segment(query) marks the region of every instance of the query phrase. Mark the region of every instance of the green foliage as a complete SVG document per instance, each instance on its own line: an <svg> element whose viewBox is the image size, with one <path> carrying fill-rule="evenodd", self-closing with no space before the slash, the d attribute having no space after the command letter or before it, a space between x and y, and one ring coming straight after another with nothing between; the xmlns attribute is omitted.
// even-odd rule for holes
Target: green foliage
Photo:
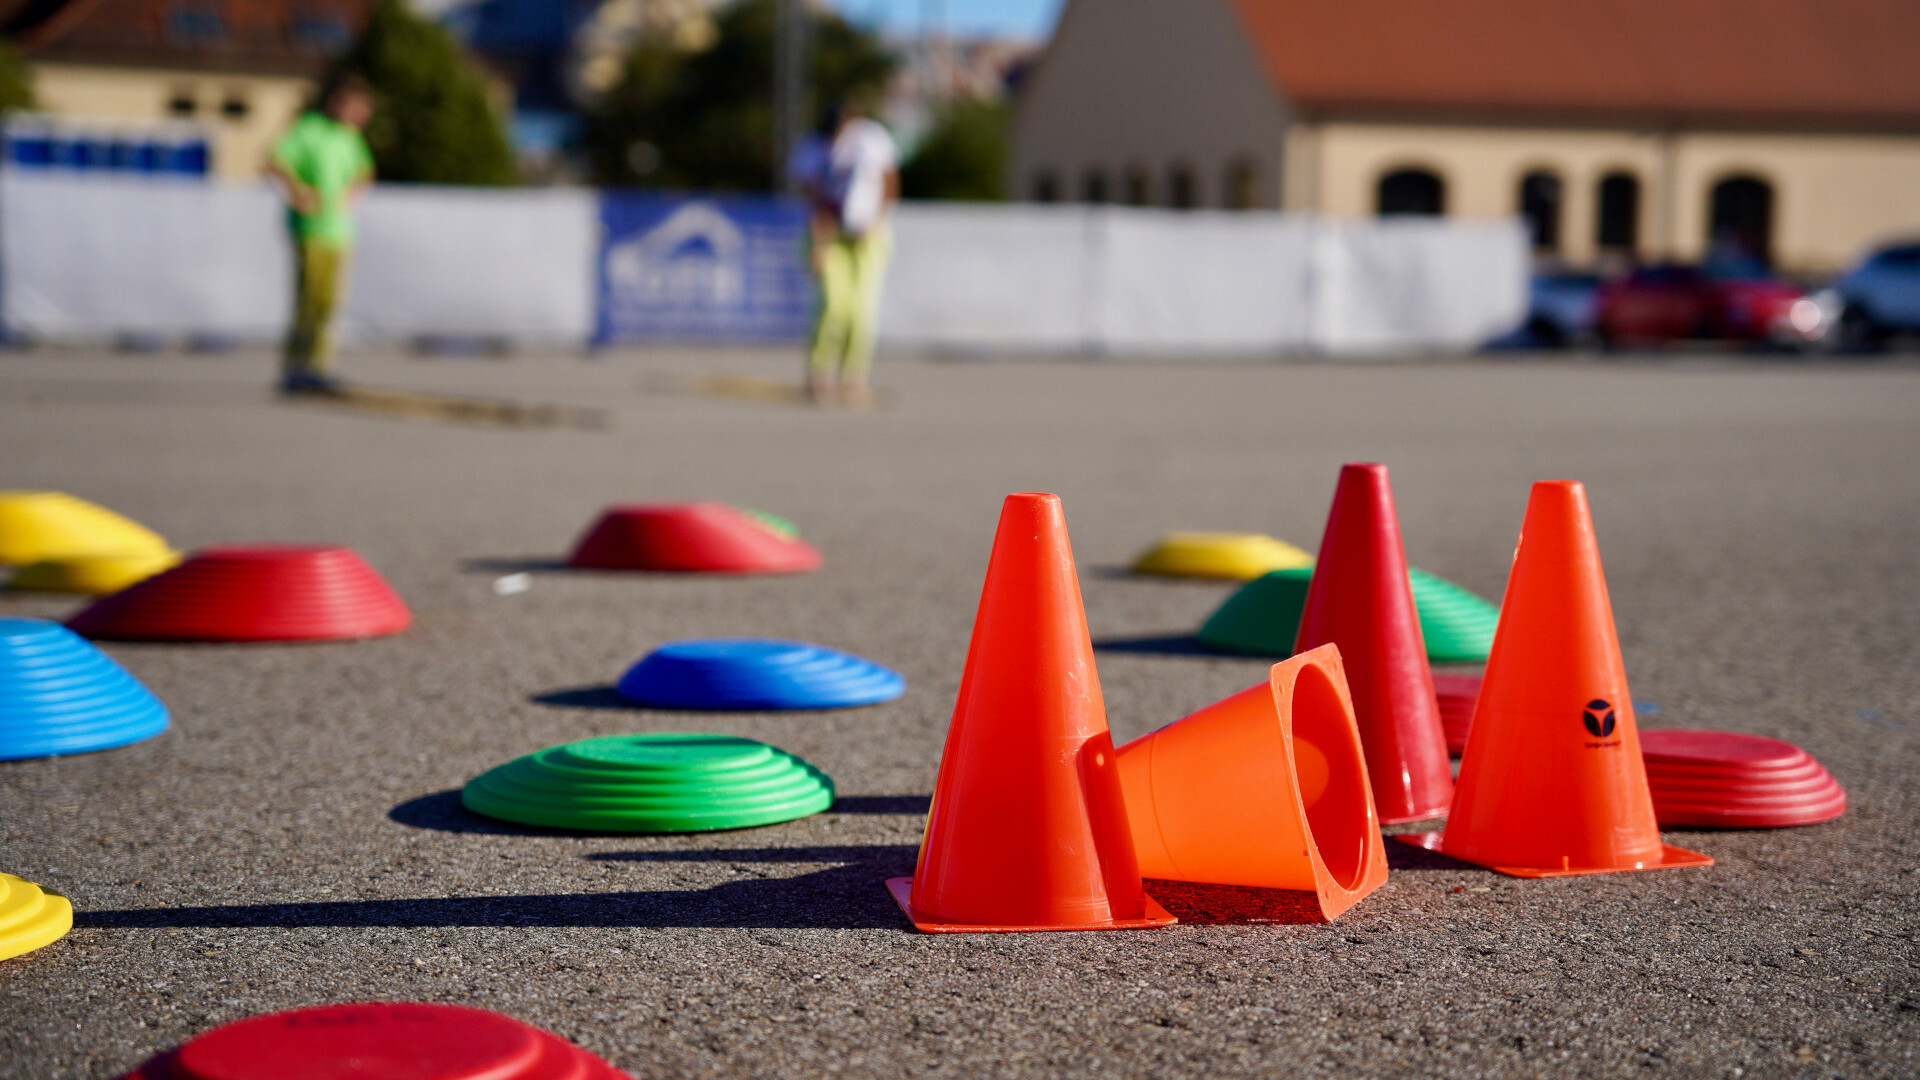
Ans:
<svg viewBox="0 0 1920 1080"><path fill-rule="evenodd" d="M486 80L445 28L412 12L402 0L375 0L366 30L339 63L338 72L355 72L375 87L375 111L366 131L379 178L386 181L479 185L510 185L518 182L518 172L502 120L489 97Z"/></svg>
<svg viewBox="0 0 1920 1080"><path fill-rule="evenodd" d="M0 39L0 112L29 109L34 105L31 72L18 51L8 42Z"/></svg>
<svg viewBox="0 0 1920 1080"><path fill-rule="evenodd" d="M716 42L704 51L688 54L663 41L645 40L629 55L623 78L587 116L584 139L593 176L600 184L763 192L772 185L774 132L772 76L777 0L740 0L718 15ZM810 115L823 101L878 92L890 75L894 63L874 34L854 27L838 16L803 5L814 20Z"/></svg>
<svg viewBox="0 0 1920 1080"><path fill-rule="evenodd" d="M955 103L943 115L927 139L901 170L902 195L907 198L973 201L1004 201L1007 197L1006 175L1008 167L1010 107L1002 101L971 100Z"/></svg>

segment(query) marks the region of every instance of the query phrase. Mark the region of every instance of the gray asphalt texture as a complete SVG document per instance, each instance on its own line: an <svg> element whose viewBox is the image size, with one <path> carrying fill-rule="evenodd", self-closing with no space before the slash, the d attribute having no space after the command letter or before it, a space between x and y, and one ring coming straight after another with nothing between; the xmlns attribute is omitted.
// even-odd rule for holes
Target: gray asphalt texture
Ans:
<svg viewBox="0 0 1920 1080"><path fill-rule="evenodd" d="M609 431L523 430L380 419L272 401L269 357L26 352L0 356L0 486L59 488L124 511L186 547L228 541L335 541L359 549L413 607L415 626L381 641L301 646L107 645L172 708L174 728L147 744L64 759L0 764L0 867L71 896L80 916L67 939L0 966L0 1077L111 1077L209 1027L263 1011L365 998L452 1001L501 1010L577 1041L639 1077L1912 1076L1920 1072L1919 888L1920 368L1911 358L1839 363L1739 357L1515 357L1404 364L882 360L893 408L862 414L649 392L646 372L720 370L785 377L797 366L772 352L658 351L500 360L349 356L344 371L363 382L611 408ZM1164 530L1240 528L1315 546L1339 463L1388 462L1411 562L1492 597L1500 593L1531 480L1572 476L1588 484L1629 674L1644 725L1724 728L1794 739L1826 763L1852 797L1839 822L1784 831L1668 833L1667 841L1713 855L1713 868L1522 882L1391 843L1391 881L1333 925L1184 925L1155 932L939 936L912 933L881 884L911 869L1002 496L1029 489L1064 497L1115 740L1136 736L1261 679L1265 662L1202 655L1186 638L1231 586L1130 578L1119 569ZM790 749L836 778L835 810L767 829L667 837L557 835L485 822L458 809L456 789L480 771L538 747L600 734L678 730L734 732ZM877 708L802 714L692 715L619 708L606 687L640 655L671 638L782 635L856 651L904 672L907 695ZM606 503L722 499L788 516L826 553L825 569L802 577L745 579L569 574L554 564ZM61 617L73 600L0 594L0 613ZM494 578L525 570L529 591L495 596Z"/></svg>

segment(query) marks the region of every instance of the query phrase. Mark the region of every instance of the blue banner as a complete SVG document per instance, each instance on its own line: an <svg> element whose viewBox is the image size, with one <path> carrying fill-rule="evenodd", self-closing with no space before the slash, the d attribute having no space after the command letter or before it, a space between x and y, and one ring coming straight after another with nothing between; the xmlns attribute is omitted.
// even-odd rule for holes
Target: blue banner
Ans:
<svg viewBox="0 0 1920 1080"><path fill-rule="evenodd" d="M804 261L805 211L799 202L768 197L701 197L607 191L600 199L601 235L595 340L598 345L632 341L784 342L805 340L811 321L816 289Z"/></svg>

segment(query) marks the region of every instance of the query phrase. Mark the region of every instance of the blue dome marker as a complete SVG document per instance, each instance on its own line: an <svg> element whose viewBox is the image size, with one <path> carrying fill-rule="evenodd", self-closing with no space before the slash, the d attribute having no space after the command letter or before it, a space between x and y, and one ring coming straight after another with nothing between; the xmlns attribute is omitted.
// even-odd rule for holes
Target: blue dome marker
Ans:
<svg viewBox="0 0 1920 1080"><path fill-rule="evenodd" d="M804 710L864 706L891 700L904 693L905 681L898 673L862 658L839 651L800 642L760 639L703 639L670 643L649 654L624 673L616 688L621 697L634 704L658 708L721 711Z"/></svg>
<svg viewBox="0 0 1920 1080"><path fill-rule="evenodd" d="M27 618L0 617L0 760L66 755L121 746L156 736L168 726L168 710L145 686L98 648L57 623Z"/></svg>

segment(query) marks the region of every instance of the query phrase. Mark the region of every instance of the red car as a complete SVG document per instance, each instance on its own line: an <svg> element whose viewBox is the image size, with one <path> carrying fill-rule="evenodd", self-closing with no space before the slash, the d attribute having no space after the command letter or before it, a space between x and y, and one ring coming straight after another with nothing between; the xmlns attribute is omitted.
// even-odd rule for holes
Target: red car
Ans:
<svg viewBox="0 0 1920 1080"><path fill-rule="evenodd" d="M1804 345L1818 337L1824 321L1821 308L1796 286L1773 275L1758 259L1713 259L1700 268L1671 264L1647 267L1600 287L1596 324L1602 343L1609 346L1688 339L1712 339Z"/></svg>

